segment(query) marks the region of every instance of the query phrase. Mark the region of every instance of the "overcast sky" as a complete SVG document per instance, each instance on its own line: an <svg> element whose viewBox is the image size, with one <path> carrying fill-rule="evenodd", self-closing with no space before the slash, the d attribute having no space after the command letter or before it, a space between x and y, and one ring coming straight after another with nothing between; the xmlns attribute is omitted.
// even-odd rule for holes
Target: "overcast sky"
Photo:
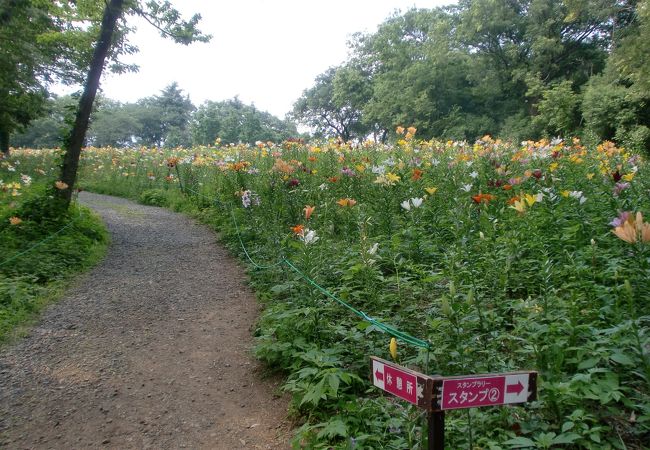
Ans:
<svg viewBox="0 0 650 450"><path fill-rule="evenodd" d="M195 12L202 14L200 30L213 35L212 42L182 46L162 38L152 27L144 23L137 23L138 31L131 36L131 42L139 47L140 52L130 59L141 67L137 74L105 75L101 82L106 97L130 103L140 98L157 94L175 80L196 106L207 100L221 101L237 96L246 103L254 103L259 109L268 111L277 116L284 117L303 90L312 86L315 77L330 67L342 63L347 57L347 41L354 32L374 32L377 26L397 10L404 12L413 7L428 8L450 4L451 0L229 0L171 0L186 17Z"/></svg>

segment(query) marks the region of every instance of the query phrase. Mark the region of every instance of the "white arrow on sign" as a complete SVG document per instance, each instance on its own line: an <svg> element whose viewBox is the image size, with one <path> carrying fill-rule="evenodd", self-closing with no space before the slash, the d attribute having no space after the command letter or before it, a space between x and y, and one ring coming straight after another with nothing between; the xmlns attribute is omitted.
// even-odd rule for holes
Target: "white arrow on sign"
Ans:
<svg viewBox="0 0 650 450"><path fill-rule="evenodd" d="M380 362L373 359L372 362L373 384L383 390L385 390L384 375L384 364Z"/></svg>

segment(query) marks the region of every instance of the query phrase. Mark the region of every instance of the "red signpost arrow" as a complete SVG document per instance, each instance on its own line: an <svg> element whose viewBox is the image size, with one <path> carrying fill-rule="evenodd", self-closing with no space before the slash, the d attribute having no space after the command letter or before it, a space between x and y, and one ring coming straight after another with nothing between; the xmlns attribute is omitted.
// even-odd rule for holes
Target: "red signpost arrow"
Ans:
<svg viewBox="0 0 650 450"><path fill-rule="evenodd" d="M524 389L524 385L520 382L522 381L518 381L517 384L512 385L507 385L506 388L506 393L513 393L519 395Z"/></svg>
<svg viewBox="0 0 650 450"><path fill-rule="evenodd" d="M384 376L383 373L378 370L376 370L375 375L376 379L380 381L382 381L384 380Z"/></svg>

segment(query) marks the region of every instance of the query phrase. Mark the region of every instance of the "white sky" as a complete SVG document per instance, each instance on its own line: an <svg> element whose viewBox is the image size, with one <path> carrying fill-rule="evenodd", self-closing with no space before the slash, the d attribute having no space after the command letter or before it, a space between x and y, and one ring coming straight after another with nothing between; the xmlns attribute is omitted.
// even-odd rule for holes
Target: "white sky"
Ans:
<svg viewBox="0 0 650 450"><path fill-rule="evenodd" d="M430 8L450 4L452 0L195 0L172 0L173 4L187 17L193 13L201 13L200 30L213 35L210 43L195 43L188 46L179 45L161 37L150 25L137 23L138 31L131 35L131 42L141 49L131 60L140 66L139 73L118 75L105 74L101 85L106 97L125 102L132 102L140 98L158 94L165 87L175 80L196 106L207 100L222 101L238 95L244 103L254 103L258 109L265 110L281 118L288 112L303 90L312 86L316 76L330 67L345 62L348 52L347 41L354 32L374 32L377 26L397 10L404 12L413 7Z"/></svg>

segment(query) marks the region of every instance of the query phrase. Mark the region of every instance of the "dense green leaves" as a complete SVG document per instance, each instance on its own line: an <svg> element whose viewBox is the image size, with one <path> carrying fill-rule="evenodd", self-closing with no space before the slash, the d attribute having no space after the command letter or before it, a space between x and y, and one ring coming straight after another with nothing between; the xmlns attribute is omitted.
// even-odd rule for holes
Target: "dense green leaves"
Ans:
<svg viewBox="0 0 650 450"><path fill-rule="evenodd" d="M518 140L541 137L583 135L592 139L615 139L622 144L637 149L646 148L650 143L650 117L647 98L648 74L646 60L649 24L647 2L604 0L575 1L531 0L464 0L453 6L434 9L413 9L389 18L373 33L355 35L351 43L351 57L347 62L322 74L294 105L294 116L304 123L336 135L363 139L371 133L383 138L397 126L416 126L421 136L471 140L487 134ZM347 79L347 96L337 95L336 79ZM340 124L343 118L364 126L351 133ZM352 68L354 77L347 76Z"/></svg>
<svg viewBox="0 0 650 450"><path fill-rule="evenodd" d="M218 139L225 143L246 143L253 144L257 141L268 142L266 141L278 142L298 135L295 125L287 120L281 120L266 112L258 110L254 105L246 105L237 98L234 99L220 102L207 101L198 107L197 111L193 114L190 127L193 143L197 145L212 145Z"/></svg>

